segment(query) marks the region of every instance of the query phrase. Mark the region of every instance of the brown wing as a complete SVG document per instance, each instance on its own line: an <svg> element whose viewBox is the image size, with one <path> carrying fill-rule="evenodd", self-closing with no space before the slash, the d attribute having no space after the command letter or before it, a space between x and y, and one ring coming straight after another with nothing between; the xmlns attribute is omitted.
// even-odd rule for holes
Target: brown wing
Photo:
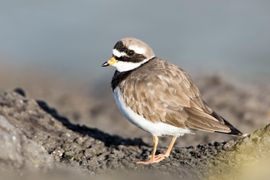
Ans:
<svg viewBox="0 0 270 180"><path fill-rule="evenodd" d="M178 127L194 129L212 132L217 131L226 133L230 132L230 128L224 124L224 121L216 119L216 118L210 115L213 111L202 101L199 91L190 78L185 72L174 65L158 59L155 59L130 74L127 79L120 84L121 91L124 95L124 101L137 113L154 122L161 121Z"/></svg>

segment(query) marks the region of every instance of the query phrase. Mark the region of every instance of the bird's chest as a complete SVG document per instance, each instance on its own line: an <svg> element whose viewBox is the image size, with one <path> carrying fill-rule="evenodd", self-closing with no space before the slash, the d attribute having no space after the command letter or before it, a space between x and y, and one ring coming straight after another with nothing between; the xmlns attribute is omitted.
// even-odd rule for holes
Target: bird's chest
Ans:
<svg viewBox="0 0 270 180"><path fill-rule="evenodd" d="M189 130L184 129L175 127L171 125L158 121L157 122L153 122L144 118L144 117L138 114L131 109L125 102L122 95L121 91L119 87L118 87L114 89L113 93L115 101L117 106L121 112L129 121L137 126L142 129L150 133L158 136L167 135L181 136L182 135L189 132Z"/></svg>
<svg viewBox="0 0 270 180"><path fill-rule="evenodd" d="M115 101L117 106L121 112L130 122L143 129L147 131L148 131L147 125L148 126L152 123L147 120L142 116L133 111L125 102L123 96L119 87L118 87L114 89L113 94Z"/></svg>

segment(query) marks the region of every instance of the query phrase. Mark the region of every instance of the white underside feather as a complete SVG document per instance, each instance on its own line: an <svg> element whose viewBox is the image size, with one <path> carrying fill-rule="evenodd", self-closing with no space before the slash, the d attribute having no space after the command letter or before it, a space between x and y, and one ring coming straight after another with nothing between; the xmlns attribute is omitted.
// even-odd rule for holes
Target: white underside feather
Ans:
<svg viewBox="0 0 270 180"><path fill-rule="evenodd" d="M191 133L192 132L188 129L180 128L161 122L157 122L155 123L148 120L134 112L132 109L127 106L126 105L122 97L122 94L119 88L117 87L113 92L115 100L117 105L120 110L129 121L137 126L142 129L154 135L159 136L166 135L177 136L181 136L187 133Z"/></svg>

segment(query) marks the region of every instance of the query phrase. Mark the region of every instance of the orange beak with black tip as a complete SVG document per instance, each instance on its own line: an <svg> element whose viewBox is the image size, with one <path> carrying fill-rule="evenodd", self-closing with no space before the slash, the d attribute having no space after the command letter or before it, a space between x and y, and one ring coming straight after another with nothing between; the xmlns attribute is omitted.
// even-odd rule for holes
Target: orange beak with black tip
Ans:
<svg viewBox="0 0 270 180"><path fill-rule="evenodd" d="M117 61L113 55L110 59L102 64L102 67L112 66L112 65L117 63L118 61L118 59Z"/></svg>

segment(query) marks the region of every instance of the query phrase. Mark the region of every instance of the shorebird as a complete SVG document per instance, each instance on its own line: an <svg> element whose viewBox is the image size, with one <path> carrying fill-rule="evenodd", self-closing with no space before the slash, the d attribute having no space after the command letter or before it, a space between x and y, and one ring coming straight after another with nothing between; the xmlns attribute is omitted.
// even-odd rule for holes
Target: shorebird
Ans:
<svg viewBox="0 0 270 180"><path fill-rule="evenodd" d="M216 132L234 135L242 135L242 133L234 127L220 115L214 111L203 101L199 90L190 77L184 70L169 62L161 58L155 56L154 52L150 46L144 42L135 38L127 37L118 41L113 48L112 53L112 57L102 65L103 67L112 66L116 68L111 83L113 94L116 104L124 116L132 123L144 130L152 134L153 138L153 150L151 155L147 161L140 161L137 163L146 164L157 163L169 156L177 138L185 134L192 134L199 130L212 133ZM165 153L156 155L158 141L160 136L172 136L172 139Z"/></svg>

